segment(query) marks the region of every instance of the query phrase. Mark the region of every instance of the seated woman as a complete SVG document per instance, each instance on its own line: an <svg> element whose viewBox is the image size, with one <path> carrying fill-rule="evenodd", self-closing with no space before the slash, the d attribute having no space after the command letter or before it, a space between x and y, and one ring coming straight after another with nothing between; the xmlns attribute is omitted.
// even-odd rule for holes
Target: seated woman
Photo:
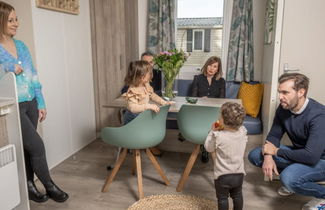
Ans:
<svg viewBox="0 0 325 210"><path fill-rule="evenodd" d="M199 97L220 98L225 98L225 81L222 77L222 69L221 60L220 58L216 56L211 56L206 62L201 70L203 74L197 75L195 75L194 78L192 85L192 94L190 94L194 97Z"/></svg>
<svg viewBox="0 0 325 210"><path fill-rule="evenodd" d="M203 74L197 75L195 75L194 78L192 85L192 96L195 97L222 98L225 98L225 81L222 77L222 67L221 60L220 58L216 56L211 56L206 62L201 70ZM203 148L205 147L201 147L202 154L201 155L201 161L205 163L209 161L209 157L207 151Z"/></svg>

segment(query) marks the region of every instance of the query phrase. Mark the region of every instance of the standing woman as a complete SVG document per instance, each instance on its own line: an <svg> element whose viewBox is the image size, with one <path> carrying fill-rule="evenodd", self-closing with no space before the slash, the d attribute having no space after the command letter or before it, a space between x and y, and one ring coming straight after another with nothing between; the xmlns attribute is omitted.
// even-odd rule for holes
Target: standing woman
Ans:
<svg viewBox="0 0 325 210"><path fill-rule="evenodd" d="M194 79L192 85L192 96L195 97L222 98L225 98L225 81L222 77L222 69L221 60L220 58L216 56L211 56L206 62L201 70L202 74L194 76Z"/></svg>
<svg viewBox="0 0 325 210"><path fill-rule="evenodd" d="M43 141L37 132L37 125L38 121L42 122L46 117L46 112L44 99L41 90L41 84L39 83L37 73L33 65L31 56L29 50L23 42L13 38L16 34L19 25L15 10L11 5L0 1L0 64L4 70L15 73L16 78L20 116L26 169L29 199L38 202L45 202L50 198L58 202L64 202L69 198L68 194L64 192L56 186L50 176L45 153L45 149ZM34 183L34 173L36 174L40 181L44 186L46 190L46 195L39 192Z"/></svg>

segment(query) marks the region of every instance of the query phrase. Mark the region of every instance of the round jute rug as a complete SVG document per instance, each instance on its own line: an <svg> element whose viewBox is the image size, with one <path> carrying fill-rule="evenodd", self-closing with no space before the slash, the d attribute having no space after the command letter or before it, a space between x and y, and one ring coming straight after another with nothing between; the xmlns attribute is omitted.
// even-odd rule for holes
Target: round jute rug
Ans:
<svg viewBox="0 0 325 210"><path fill-rule="evenodd" d="M211 200L196 196L188 195L166 194L161 194L163 195L158 195L148 196L141 199L128 208L128 210L183 210L216 210L217 206L216 202Z"/></svg>

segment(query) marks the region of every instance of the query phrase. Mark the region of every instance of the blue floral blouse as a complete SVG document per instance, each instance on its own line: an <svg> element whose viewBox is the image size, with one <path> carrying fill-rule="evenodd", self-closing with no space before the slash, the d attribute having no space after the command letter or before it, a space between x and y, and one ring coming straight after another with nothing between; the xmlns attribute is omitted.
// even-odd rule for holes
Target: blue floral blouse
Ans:
<svg viewBox="0 0 325 210"><path fill-rule="evenodd" d="M16 46L18 59L16 58L0 45L0 64L5 71L13 72L14 74L15 68L15 64L21 65L23 72L16 76L17 90L18 98L18 102L32 101L35 97L38 105L38 109L45 109L45 104L44 99L41 90L41 85L38 79L37 73L33 65L32 59L29 51L26 45L21 41L13 39Z"/></svg>

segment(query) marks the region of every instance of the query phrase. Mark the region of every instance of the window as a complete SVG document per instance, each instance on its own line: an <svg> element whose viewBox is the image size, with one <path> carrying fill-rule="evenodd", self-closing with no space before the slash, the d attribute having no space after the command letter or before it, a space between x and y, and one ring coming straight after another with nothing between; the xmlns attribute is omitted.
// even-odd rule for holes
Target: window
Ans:
<svg viewBox="0 0 325 210"><path fill-rule="evenodd" d="M201 30L194 30L193 33L193 39L194 47L194 51L202 51L203 49L203 32L205 31Z"/></svg>
<svg viewBox="0 0 325 210"><path fill-rule="evenodd" d="M222 43L223 37L223 8L224 0L177 0L177 17L176 24L177 28L176 43L176 47L190 53L190 56L180 71L179 79L184 79L191 80L195 74L199 74L201 69L208 58L212 56L217 56L222 57L223 51L223 47Z"/></svg>

